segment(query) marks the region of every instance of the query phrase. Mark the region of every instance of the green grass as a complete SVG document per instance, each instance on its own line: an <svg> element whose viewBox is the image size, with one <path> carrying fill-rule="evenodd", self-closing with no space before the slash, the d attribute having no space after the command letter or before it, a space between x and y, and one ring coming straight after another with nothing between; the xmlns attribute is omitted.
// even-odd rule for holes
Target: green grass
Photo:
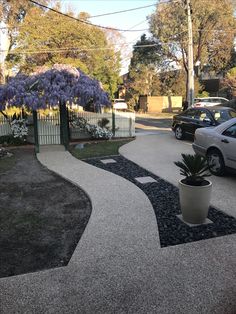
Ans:
<svg viewBox="0 0 236 314"><path fill-rule="evenodd" d="M133 140L130 139L128 140L113 140L98 142L93 142L84 144L84 148L83 149L75 148L75 146L71 147L70 151L74 156L75 157L79 159L83 159L95 157L109 156L114 155L118 155L119 148L123 145L128 143Z"/></svg>
<svg viewBox="0 0 236 314"><path fill-rule="evenodd" d="M10 157L0 158L0 173L1 173L5 172L9 170L15 165L16 160L17 159L13 156Z"/></svg>

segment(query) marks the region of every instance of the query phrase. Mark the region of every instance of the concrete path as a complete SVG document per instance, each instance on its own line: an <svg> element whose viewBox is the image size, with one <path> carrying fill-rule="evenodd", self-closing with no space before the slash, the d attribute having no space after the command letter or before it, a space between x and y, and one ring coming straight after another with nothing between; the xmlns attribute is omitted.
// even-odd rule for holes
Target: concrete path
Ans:
<svg viewBox="0 0 236 314"><path fill-rule="evenodd" d="M91 198L93 209L90 220L68 266L51 270L7 278L0 279L0 313L130 313L166 313L197 314L202 313L233 314L236 307L235 299L236 287L235 263L236 259L236 235L228 236L161 249L159 245L158 232L154 212L148 199L136 186L122 178L77 160L67 152L61 150L55 151L44 151L37 155L42 164L83 188Z"/></svg>
<svg viewBox="0 0 236 314"><path fill-rule="evenodd" d="M153 135L146 134L146 136L138 136L136 140L128 144L121 147L120 152L123 156L159 176L165 179L175 185L178 185L178 182L181 178L179 168L175 166L174 161L181 160L181 153L193 154L192 143L191 141L180 141L176 140L172 131L164 130L166 131L160 131ZM212 176L208 178L213 182L212 200L212 205L222 210L226 213L235 217L236 217L236 175L228 175L224 177L220 177Z"/></svg>

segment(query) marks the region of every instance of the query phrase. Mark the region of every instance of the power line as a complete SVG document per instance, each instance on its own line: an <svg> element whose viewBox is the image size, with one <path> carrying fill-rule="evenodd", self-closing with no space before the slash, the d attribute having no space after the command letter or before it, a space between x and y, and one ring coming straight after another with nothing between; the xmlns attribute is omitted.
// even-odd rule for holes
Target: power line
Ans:
<svg viewBox="0 0 236 314"><path fill-rule="evenodd" d="M15 51L9 52L9 55L29 54L34 54L53 53L74 52L87 51L112 50L115 48L111 47L94 47L88 48L84 47L82 48L72 47L70 48L63 48L51 49L35 50L31 50ZM143 45L134 45L133 48L141 48L154 47L158 46L174 44L173 42L168 42L164 43L149 44ZM5 52L8 50L0 50L0 54L1 52Z"/></svg>
<svg viewBox="0 0 236 314"><path fill-rule="evenodd" d="M118 31L123 32L133 32L148 31L148 29L132 30L128 29L119 29L111 27L103 26L95 24L92 23L84 20L79 19L67 14L54 9L46 6L37 2L33 0L30 0L28 1L36 5L52 11L53 12L61 15L66 17L77 21L84 24L96 27L103 29Z"/></svg>
<svg viewBox="0 0 236 314"><path fill-rule="evenodd" d="M236 32L236 29L232 28L231 30L230 28L222 30L223 29L195 29L193 26L193 31L210 32L216 32L227 33ZM16 27L0 27L0 31L2 29L8 29L22 27L25 25L19 25ZM147 20L143 20L142 22L136 24L128 30L124 30L126 31L130 31L137 26L145 22ZM147 31L150 29L144 29L143 31ZM115 28L111 28L112 30L116 30ZM136 31L141 31L143 30L133 30Z"/></svg>
<svg viewBox="0 0 236 314"><path fill-rule="evenodd" d="M111 47L103 47L85 48L87 47L81 48L82 47L78 48L74 47L72 48L62 48L52 49L34 50L29 50L17 51L13 51L8 53L9 55L26 54L32 54L51 53L55 53L72 52L89 51L108 50L112 50L115 48ZM150 44L148 45L132 46L137 48L152 47L156 46L159 44ZM0 50L0 54L1 52L5 52L8 50Z"/></svg>
<svg viewBox="0 0 236 314"><path fill-rule="evenodd" d="M7 51L9 50L0 50L0 54L2 52L7 52L9 53L8 54L28 54L49 53L61 53L70 51L72 52L76 52L87 50L87 51L106 50L112 50L115 48L113 47L64 47L66 48L49 49L33 50L29 50L15 51L9 52ZM151 44L141 45L133 45L133 43L137 40L135 39L128 43L116 44L114 42L113 46L120 46L121 48L132 45L133 48L142 48L159 46L164 45L171 45L176 43L174 42L164 42L166 43L160 42ZM174 37L186 32L186 29L185 31L179 32L168 38L169 40L174 39Z"/></svg>
<svg viewBox="0 0 236 314"><path fill-rule="evenodd" d="M91 18L95 18L105 16L117 14L122 13L133 11L142 9L154 6L156 6L156 4L152 4L150 5L139 7L129 9L118 11L107 13L97 15L91 16L89 16L89 20Z"/></svg>

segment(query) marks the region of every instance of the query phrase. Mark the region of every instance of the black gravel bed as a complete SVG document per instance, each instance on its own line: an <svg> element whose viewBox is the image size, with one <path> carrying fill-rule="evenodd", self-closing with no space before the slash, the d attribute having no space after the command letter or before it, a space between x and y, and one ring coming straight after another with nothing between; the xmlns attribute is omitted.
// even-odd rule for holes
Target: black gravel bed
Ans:
<svg viewBox="0 0 236 314"><path fill-rule="evenodd" d="M92 208L90 200L86 193L76 186L56 175L41 165L36 158L33 149L25 149L21 148L12 151L16 160L15 165L9 170L0 173L0 277L5 277L63 266L67 265L84 231L90 216Z"/></svg>
<svg viewBox="0 0 236 314"><path fill-rule="evenodd" d="M220 211L213 207L210 207L208 217L213 223L200 225L191 227L180 220L177 216L181 214L178 191L178 188L168 182L121 156L112 156L110 157L118 162L114 163L103 164L100 160L106 158L96 158L83 160L88 163L95 166L111 172L125 178L133 183L141 189L148 197L153 207L156 217L159 233L161 247L165 247L175 245L217 237L236 233L236 219ZM157 182L142 184L135 180L136 177L142 177L144 176L149 176L156 180Z"/></svg>

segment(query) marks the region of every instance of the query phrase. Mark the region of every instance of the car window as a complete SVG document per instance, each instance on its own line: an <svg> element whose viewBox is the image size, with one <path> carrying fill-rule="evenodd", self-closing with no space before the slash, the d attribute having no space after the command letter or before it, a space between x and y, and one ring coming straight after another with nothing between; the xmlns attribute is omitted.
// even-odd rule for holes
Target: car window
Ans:
<svg viewBox="0 0 236 314"><path fill-rule="evenodd" d="M190 109L186 111L185 111L183 115L189 117L189 118L193 118L193 120L196 114L196 110Z"/></svg>
<svg viewBox="0 0 236 314"><path fill-rule="evenodd" d="M203 122L203 120L208 119L208 120L212 120L211 116L210 115L207 111L203 110L198 110L196 114L195 118Z"/></svg>
<svg viewBox="0 0 236 314"><path fill-rule="evenodd" d="M222 104L226 103L227 101L228 100L221 99L218 101Z"/></svg>
<svg viewBox="0 0 236 314"><path fill-rule="evenodd" d="M195 98L195 101L193 102L197 102L212 103L218 103L223 104L227 102L227 100L226 99L222 99L217 97L210 97L208 98Z"/></svg>
<svg viewBox="0 0 236 314"><path fill-rule="evenodd" d="M236 116L236 111L230 110L229 109L229 114L231 118L235 118Z"/></svg>
<svg viewBox="0 0 236 314"><path fill-rule="evenodd" d="M236 138L236 124L233 125L229 128L223 132L223 135L231 137Z"/></svg>
<svg viewBox="0 0 236 314"><path fill-rule="evenodd" d="M214 118L218 123L222 123L226 121L227 121L233 117L233 115L234 111L233 110L231 114L231 110L219 109L214 109L212 110L211 111L211 112Z"/></svg>

